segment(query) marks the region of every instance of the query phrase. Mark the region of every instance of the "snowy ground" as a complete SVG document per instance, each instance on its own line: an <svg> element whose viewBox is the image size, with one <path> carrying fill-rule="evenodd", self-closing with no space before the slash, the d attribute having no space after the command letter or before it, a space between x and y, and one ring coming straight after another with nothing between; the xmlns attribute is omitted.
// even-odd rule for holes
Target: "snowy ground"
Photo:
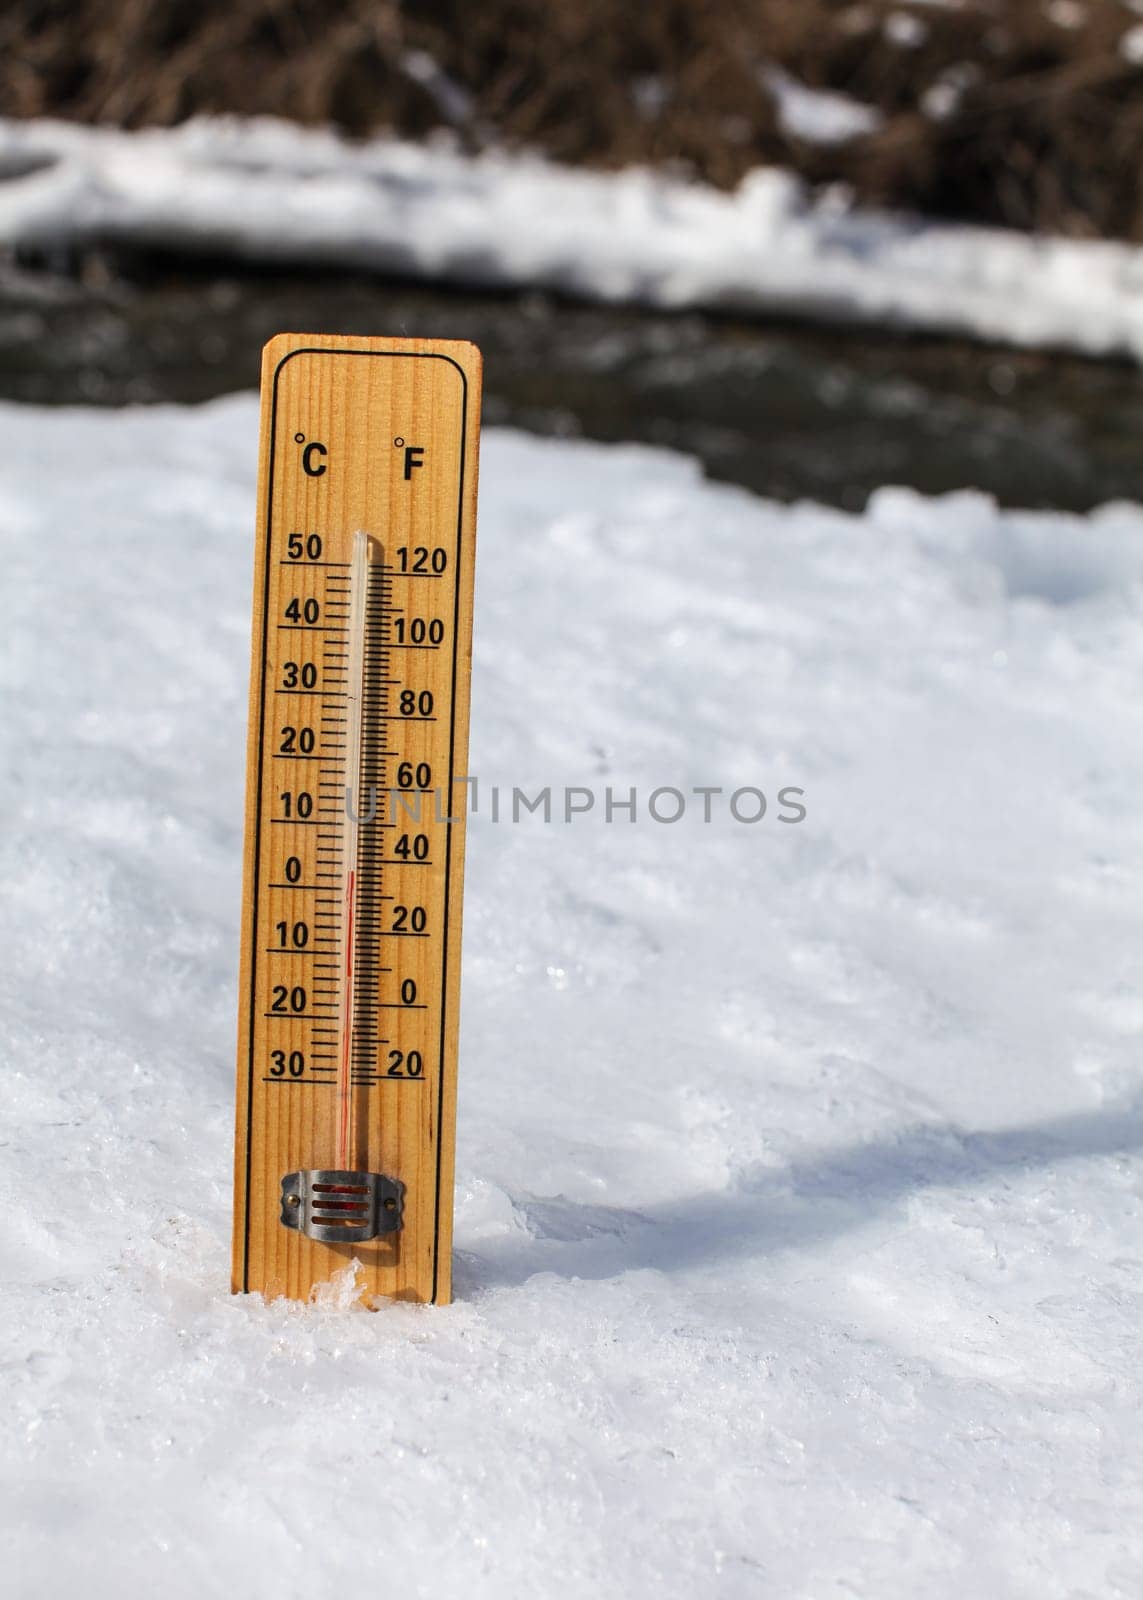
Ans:
<svg viewBox="0 0 1143 1600"><path fill-rule="evenodd" d="M250 261L358 268L471 285L536 286L605 301L784 315L945 331L1014 344L1143 357L1143 249L1125 244L1045 238L850 208L837 193L815 202L791 173L759 168L732 195L634 168L608 175L563 168L534 156L465 156L450 146L379 139L353 146L329 134L267 120L207 120L133 133L48 122L0 121L0 248L57 253L104 240ZM805 115L804 104L785 85L786 115Z"/></svg>
<svg viewBox="0 0 1143 1600"><path fill-rule="evenodd" d="M805 788L806 821L621 823L471 823L459 1140L457 1304L361 1312L232 1298L227 1291L239 859L256 408L247 397L196 410L101 414L3 409L4 775L3 1143L4 1405L0 1560L18 1600L396 1595L511 1600L858 1596L870 1600L1132 1597L1143 1592L1141 1093L1143 512L1115 507L1086 521L1005 515L973 495L935 503L885 491L862 519L707 486L683 458L490 433L483 462L472 768L489 784Z"/></svg>

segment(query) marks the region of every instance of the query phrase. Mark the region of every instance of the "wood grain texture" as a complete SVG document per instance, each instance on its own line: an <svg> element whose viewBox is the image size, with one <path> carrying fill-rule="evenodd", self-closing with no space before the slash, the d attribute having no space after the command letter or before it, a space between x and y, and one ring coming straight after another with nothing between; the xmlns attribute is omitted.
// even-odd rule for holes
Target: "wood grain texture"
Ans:
<svg viewBox="0 0 1143 1600"><path fill-rule="evenodd" d="M360 1295L442 1303L450 1298L461 922L468 723L480 383L480 353L463 342L284 334L264 352L249 730L237 1086L233 1288L303 1300L356 1259ZM345 595L354 536L361 530L381 544L385 566L383 701L374 701L374 738L383 786L371 838L383 841L368 915L376 916L375 1058L354 1087L357 1167L399 1179L406 1188L403 1228L394 1235L352 1245L319 1244L279 1221L280 1179L291 1170L335 1166L336 983L342 950L338 847L344 823ZM433 794L390 798L404 763L431 767ZM426 838L424 861L393 855L402 838ZM421 936L410 936L413 907L424 913ZM392 1077L394 1053L413 1070Z"/></svg>

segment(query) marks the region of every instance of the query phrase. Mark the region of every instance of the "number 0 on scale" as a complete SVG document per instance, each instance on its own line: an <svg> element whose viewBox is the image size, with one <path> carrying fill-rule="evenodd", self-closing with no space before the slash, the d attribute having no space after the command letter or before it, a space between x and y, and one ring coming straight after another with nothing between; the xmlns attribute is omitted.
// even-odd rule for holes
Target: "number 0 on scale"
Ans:
<svg viewBox="0 0 1143 1600"><path fill-rule="evenodd" d="M463 342L280 335L265 348L248 758L237 1095L233 1288L302 1299L356 1261L359 1294L440 1303L449 1300L462 890L480 374L477 349Z"/></svg>

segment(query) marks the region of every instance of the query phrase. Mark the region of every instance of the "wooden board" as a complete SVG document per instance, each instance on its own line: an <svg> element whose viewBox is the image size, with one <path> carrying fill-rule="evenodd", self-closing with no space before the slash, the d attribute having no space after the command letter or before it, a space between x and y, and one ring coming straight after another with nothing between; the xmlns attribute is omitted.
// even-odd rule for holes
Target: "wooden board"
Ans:
<svg viewBox="0 0 1143 1600"><path fill-rule="evenodd" d="M258 523L256 537L237 1079L233 1288L301 1299L356 1260L360 1295L442 1303L450 1298L461 916L472 602L481 367L477 349L464 342L283 334L264 350ZM368 534L377 569L377 607L371 618L373 699L365 702L378 812L354 852L372 850L352 943L359 952L359 1017L352 1093L354 1166L404 1184L402 1229L364 1243L328 1244L282 1225L282 1177L295 1170L337 1167L338 988L346 945L341 889L347 769L347 588L357 534Z"/></svg>

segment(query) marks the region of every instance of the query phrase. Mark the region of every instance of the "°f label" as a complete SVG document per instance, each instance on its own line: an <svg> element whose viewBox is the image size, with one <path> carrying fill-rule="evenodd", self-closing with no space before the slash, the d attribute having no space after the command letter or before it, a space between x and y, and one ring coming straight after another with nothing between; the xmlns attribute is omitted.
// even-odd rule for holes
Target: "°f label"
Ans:
<svg viewBox="0 0 1143 1600"><path fill-rule="evenodd" d="M461 924L480 372L480 353L464 342L288 335L270 341L264 356L248 760L236 1118L234 1289L302 1299L356 1260L360 1294L440 1303L449 1300ZM381 1195L395 1213L368 1237L337 1242ZM324 1226L287 1225L288 1203L308 1207Z"/></svg>

